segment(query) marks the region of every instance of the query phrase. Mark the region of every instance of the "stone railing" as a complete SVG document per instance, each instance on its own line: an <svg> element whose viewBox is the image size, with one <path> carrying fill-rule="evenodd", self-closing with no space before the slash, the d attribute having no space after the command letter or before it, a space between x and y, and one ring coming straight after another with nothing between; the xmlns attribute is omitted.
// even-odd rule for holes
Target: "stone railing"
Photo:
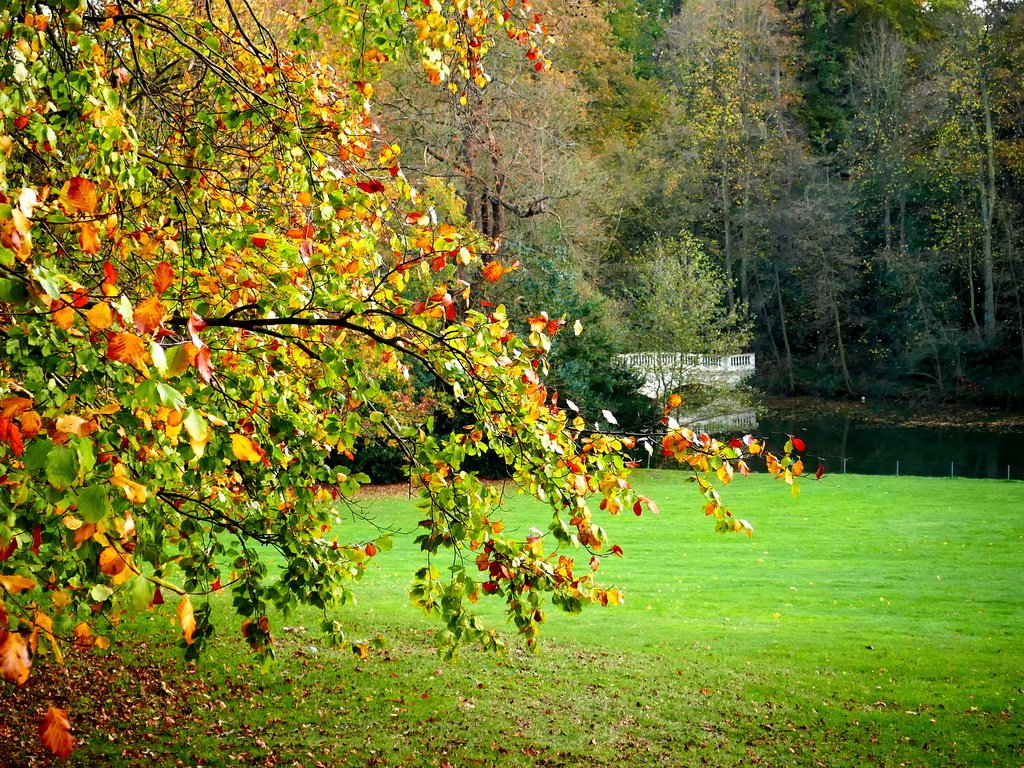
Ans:
<svg viewBox="0 0 1024 768"><path fill-rule="evenodd" d="M674 389L687 384L703 384L719 386L735 386L755 372L755 354L751 353L723 356L683 353L639 352L619 355L619 360L626 366L644 377L643 393L653 398L663 398Z"/></svg>

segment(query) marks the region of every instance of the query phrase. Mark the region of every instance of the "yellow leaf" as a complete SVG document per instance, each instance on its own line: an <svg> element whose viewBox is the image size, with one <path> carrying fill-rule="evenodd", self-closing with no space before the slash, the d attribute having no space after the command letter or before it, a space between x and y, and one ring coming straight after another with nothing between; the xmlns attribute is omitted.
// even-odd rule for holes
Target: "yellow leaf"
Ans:
<svg viewBox="0 0 1024 768"><path fill-rule="evenodd" d="M181 624L185 641L188 645L193 642L193 636L196 626L193 609L188 595L183 595L181 601L177 609L177 613Z"/></svg>
<svg viewBox="0 0 1024 768"><path fill-rule="evenodd" d="M106 302L102 302L95 305L86 312L86 319L90 330L96 332L105 330L112 325L113 318L110 306Z"/></svg>
<svg viewBox="0 0 1024 768"><path fill-rule="evenodd" d="M33 579L17 575L0 575L0 585L5 591L16 594L22 591L35 588L36 583Z"/></svg>
<svg viewBox="0 0 1024 768"><path fill-rule="evenodd" d="M44 746L53 754L62 759L67 759L74 748L74 739L70 734L71 727L65 711L50 705L47 712L39 727L39 735Z"/></svg>
<svg viewBox="0 0 1024 768"><path fill-rule="evenodd" d="M110 483L115 486L123 489L128 500L134 503L144 503L148 497L148 491L145 486L127 478L125 469L123 464L117 464L114 468Z"/></svg>
<svg viewBox="0 0 1024 768"><path fill-rule="evenodd" d="M51 648L55 658L59 664L63 664L63 656L56 638L53 633L53 627L51 618L47 615L37 610L34 619L34 627L33 634L37 634L40 631L44 634Z"/></svg>
<svg viewBox="0 0 1024 768"><path fill-rule="evenodd" d="M263 457L263 452L257 444L248 437L240 434L231 434L232 449L233 453L236 458L242 461L255 462L261 461Z"/></svg>
<svg viewBox="0 0 1024 768"><path fill-rule="evenodd" d="M60 432L68 434L73 434L80 437L84 437L95 431L99 427L95 421L87 421L78 416L69 414L58 418L55 423L56 429Z"/></svg>

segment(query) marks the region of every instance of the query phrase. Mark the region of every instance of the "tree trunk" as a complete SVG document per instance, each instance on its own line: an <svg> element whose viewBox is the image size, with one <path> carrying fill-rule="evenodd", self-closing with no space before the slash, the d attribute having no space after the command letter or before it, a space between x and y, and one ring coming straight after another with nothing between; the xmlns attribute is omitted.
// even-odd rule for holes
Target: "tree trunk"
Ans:
<svg viewBox="0 0 1024 768"><path fill-rule="evenodd" d="M981 90L981 98L985 129L984 146L985 152L980 174L981 209L983 230L983 286L984 294L983 325L985 339L990 342L994 340L996 327L994 276L993 235L993 223L996 200L996 191L993 124L987 85L983 80Z"/></svg>
<svg viewBox="0 0 1024 768"><path fill-rule="evenodd" d="M733 271L733 258L731 236L731 216L725 153L723 148L722 157L720 183L723 229L723 239L724 263L727 286L727 299L730 312L736 312L736 299L733 284L734 280Z"/></svg>
<svg viewBox="0 0 1024 768"><path fill-rule="evenodd" d="M787 323L779 276L777 267L773 266L777 301L779 313L781 331L785 353L786 369L788 379L789 391L791 395L795 393L795 384L793 366L792 353L788 335Z"/></svg>
<svg viewBox="0 0 1024 768"><path fill-rule="evenodd" d="M830 289L829 297L836 335L837 346L840 368L845 386L847 391L851 396L854 394L853 387L846 360L845 347L843 339L838 303L834 294Z"/></svg>

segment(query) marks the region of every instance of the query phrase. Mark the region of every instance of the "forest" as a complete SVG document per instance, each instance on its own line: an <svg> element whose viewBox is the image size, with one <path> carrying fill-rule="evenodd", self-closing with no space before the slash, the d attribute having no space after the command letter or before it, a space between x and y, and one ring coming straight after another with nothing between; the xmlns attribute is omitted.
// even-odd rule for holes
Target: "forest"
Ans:
<svg viewBox="0 0 1024 768"><path fill-rule="evenodd" d="M495 300L590 322L585 341L555 341L552 380L579 402L631 402L629 375L615 372L612 355L623 352L758 353L758 385L775 393L1020 406L1024 361L1024 304L1022 300L1024 217L1024 3L888 0L614 0L555 4L542 18L551 24L544 73L513 39L495 45L487 78L439 101L437 89L422 83L419 61L399 61L379 96L383 122L405 148L405 167L456 193L444 215L469 219L520 267L499 285Z"/></svg>

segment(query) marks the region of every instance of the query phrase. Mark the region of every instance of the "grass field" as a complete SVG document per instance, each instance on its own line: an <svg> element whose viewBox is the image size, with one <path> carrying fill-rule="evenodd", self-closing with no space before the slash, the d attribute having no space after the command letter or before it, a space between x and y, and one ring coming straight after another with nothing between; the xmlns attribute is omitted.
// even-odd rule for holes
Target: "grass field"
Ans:
<svg viewBox="0 0 1024 768"><path fill-rule="evenodd" d="M600 576L627 591L627 604L571 617L550 614L540 655L525 654L514 642L507 657L465 650L454 663L439 662L431 646L432 623L409 606L405 591L419 555L402 535L359 590L360 601L343 615L352 636L386 638L386 647L367 660L322 646L312 614L276 621L279 662L265 671L256 668L225 621L223 636L197 668L181 662L170 602L161 616L144 616L91 677L73 667L41 674L0 702L0 768L49 763L35 748L22 713L50 699L70 710L82 741L68 765L237 766L647 766L1024 766L1024 482L837 476L806 482L798 499L763 475L730 485L727 499L736 514L753 522L755 537L717 536L699 510L699 499L680 473L648 472L637 475L638 486L661 504L660 516L608 518L607 526L627 557L603 562ZM373 500L381 519L398 520L410 531L416 518L404 497ZM505 518L511 527L543 523L525 502Z"/></svg>

